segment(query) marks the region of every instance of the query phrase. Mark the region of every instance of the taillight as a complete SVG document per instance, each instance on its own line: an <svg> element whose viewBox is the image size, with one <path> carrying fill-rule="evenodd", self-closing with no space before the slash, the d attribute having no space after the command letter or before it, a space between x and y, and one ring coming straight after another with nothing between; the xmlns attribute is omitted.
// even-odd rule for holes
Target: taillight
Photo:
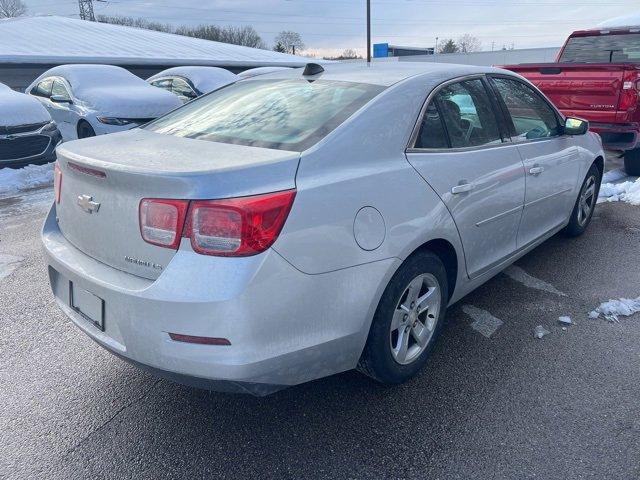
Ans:
<svg viewBox="0 0 640 480"><path fill-rule="evenodd" d="M177 249L180 243L181 234L190 239L193 250L200 254L218 256L250 256L263 252L273 244L280 233L290 211L296 194L295 190L284 191L254 196L216 200L183 200L143 199L140 204L140 228L143 239L149 243L168 248Z"/></svg>
<svg viewBox="0 0 640 480"><path fill-rule="evenodd" d="M623 80L622 90L618 105L618 110L623 111L635 110L640 99L640 80L638 80L638 73L634 70L625 73Z"/></svg>
<svg viewBox="0 0 640 480"><path fill-rule="evenodd" d="M248 256L257 254L266 250L275 242L284 224L292 206L296 194L295 189L262 195L229 199L204 201L193 201L190 206L185 234L190 238L192 247L196 253L219 256Z"/></svg>
<svg viewBox="0 0 640 480"><path fill-rule="evenodd" d="M177 249L179 245L189 202L185 200L155 199L143 199L140 204L139 213L140 228L142 237L146 242L159 246L173 249Z"/></svg>
<svg viewBox="0 0 640 480"><path fill-rule="evenodd" d="M62 172L60 168L59 163L56 161L54 165L54 173L53 177L54 181L54 192L55 200L56 204L59 204L61 199L62 177Z"/></svg>

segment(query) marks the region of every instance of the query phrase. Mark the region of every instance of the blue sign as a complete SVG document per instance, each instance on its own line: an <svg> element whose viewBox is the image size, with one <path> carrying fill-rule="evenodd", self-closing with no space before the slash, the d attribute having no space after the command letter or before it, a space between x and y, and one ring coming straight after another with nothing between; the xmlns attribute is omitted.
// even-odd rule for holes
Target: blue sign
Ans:
<svg viewBox="0 0 640 480"><path fill-rule="evenodd" d="M389 44L387 43L379 43L373 45L373 57L375 58L379 58L388 57L389 51Z"/></svg>

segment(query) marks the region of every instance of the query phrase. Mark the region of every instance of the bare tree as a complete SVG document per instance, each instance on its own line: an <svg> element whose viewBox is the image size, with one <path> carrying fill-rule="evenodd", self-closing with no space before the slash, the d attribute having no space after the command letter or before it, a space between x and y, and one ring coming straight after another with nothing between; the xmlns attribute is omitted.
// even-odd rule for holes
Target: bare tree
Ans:
<svg viewBox="0 0 640 480"><path fill-rule="evenodd" d="M97 22L106 23L125 26L129 26L143 29L152 30L168 33L173 33L173 27L169 24L164 24L157 22L153 22L142 18L138 18L123 16L119 16L97 15Z"/></svg>
<svg viewBox="0 0 640 480"><path fill-rule="evenodd" d="M290 31L281 31L275 38L276 45L280 44L284 47L286 52L290 53L294 53L305 48L305 45L300 34L296 32Z"/></svg>
<svg viewBox="0 0 640 480"><path fill-rule="evenodd" d="M457 45L460 52L465 53L476 52L481 50L482 44L480 40L476 37L470 34L464 34L458 38Z"/></svg>
<svg viewBox="0 0 640 480"><path fill-rule="evenodd" d="M176 34L198 38L215 41L257 48L266 48L266 45L256 30L252 26L238 27L229 26L223 27L215 25L201 25L197 27L190 27L184 26L178 27L175 31Z"/></svg>
<svg viewBox="0 0 640 480"><path fill-rule="evenodd" d="M22 0L0 0L0 18L7 18L18 17L23 15L27 12L27 8Z"/></svg>

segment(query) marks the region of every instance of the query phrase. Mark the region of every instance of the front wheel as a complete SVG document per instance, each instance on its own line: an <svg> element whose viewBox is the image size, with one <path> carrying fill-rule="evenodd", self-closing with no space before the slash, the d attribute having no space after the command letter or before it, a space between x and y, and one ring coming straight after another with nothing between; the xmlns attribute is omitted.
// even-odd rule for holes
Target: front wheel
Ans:
<svg viewBox="0 0 640 480"><path fill-rule="evenodd" d="M624 164L625 170L628 175L636 176L640 176L640 147L632 150L626 151L624 155Z"/></svg>
<svg viewBox="0 0 640 480"><path fill-rule="evenodd" d="M592 218L600 189L601 177L601 172L594 163L590 168L583 183L570 218L569 223L565 229L567 235L573 237L582 235L587 228Z"/></svg>
<svg viewBox="0 0 640 480"><path fill-rule="evenodd" d="M431 352L442 327L448 299L448 288L446 270L440 258L427 250L415 254L408 258L392 278L384 292L373 319L366 345L358 365L358 370L382 383L399 384L411 378L422 368Z"/></svg>

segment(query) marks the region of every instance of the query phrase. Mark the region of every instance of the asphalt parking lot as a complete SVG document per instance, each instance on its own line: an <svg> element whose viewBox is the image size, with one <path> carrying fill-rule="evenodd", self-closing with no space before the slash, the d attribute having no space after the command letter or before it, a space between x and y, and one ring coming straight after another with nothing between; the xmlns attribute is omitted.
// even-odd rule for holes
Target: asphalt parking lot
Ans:
<svg viewBox="0 0 640 480"><path fill-rule="evenodd" d="M261 398L212 393L159 380L115 358L95 345L70 323L56 307L48 287L39 244L38 233L52 194L47 188L0 201L0 477L10 479L36 478L59 479L94 478L448 478L640 479L640 314L612 323L587 318L587 313L609 298L640 296L640 207L621 203L599 204L590 230L581 239L554 237L450 309L443 334L426 369L413 381L395 388L383 387L352 371L292 388ZM496 331L488 338L472 326L481 318L495 322ZM542 339L534 339L532 330L540 324L551 332ZM564 330L557 317L568 314L576 323Z"/></svg>

